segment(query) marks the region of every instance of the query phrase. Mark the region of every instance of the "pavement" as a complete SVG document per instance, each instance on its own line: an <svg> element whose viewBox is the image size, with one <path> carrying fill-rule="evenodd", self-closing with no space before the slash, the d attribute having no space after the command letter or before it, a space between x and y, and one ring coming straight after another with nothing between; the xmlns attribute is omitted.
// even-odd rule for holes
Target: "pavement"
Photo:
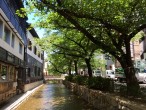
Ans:
<svg viewBox="0 0 146 110"><path fill-rule="evenodd" d="M17 95L16 95L9 100L1 107L0 106L0 110L14 110L22 103L32 94L40 87L43 85L43 84L33 89L21 94Z"/></svg>

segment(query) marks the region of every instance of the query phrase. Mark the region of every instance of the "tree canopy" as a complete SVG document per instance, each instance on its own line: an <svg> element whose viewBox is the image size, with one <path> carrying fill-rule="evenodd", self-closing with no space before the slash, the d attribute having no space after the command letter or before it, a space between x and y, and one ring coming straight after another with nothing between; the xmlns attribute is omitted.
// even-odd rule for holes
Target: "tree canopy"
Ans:
<svg viewBox="0 0 146 110"><path fill-rule="evenodd" d="M144 0L31 0L31 2L28 0L26 1L29 11L31 10L31 12L36 12L35 16L38 16L42 19L39 19L37 24L41 27L54 29L58 30L62 28L75 29L82 33L87 38L95 44L97 48L101 49L105 52L109 53L117 59L120 63L124 70L126 77L128 94L133 94L138 93L138 88L139 88L136 77L135 78L134 72L135 72L131 58L130 43L131 39L140 31L144 29L146 26L145 20L146 16L146 1Z"/></svg>

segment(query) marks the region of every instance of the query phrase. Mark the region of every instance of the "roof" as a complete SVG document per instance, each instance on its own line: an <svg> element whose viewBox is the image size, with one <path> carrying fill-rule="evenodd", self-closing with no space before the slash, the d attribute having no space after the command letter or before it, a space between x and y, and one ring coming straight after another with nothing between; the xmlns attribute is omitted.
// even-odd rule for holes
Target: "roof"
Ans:
<svg viewBox="0 0 146 110"><path fill-rule="evenodd" d="M38 38L39 38L39 37L34 28L32 28L28 31L32 34L33 37ZM27 23L27 28L30 27L31 24Z"/></svg>

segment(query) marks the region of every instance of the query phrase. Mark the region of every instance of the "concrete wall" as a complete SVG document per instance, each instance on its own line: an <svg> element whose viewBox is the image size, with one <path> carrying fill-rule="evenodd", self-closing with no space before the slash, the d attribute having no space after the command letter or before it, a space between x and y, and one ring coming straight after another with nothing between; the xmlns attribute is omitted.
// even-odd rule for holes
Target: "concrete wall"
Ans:
<svg viewBox="0 0 146 110"><path fill-rule="evenodd" d="M106 93L100 92L102 91L88 89L87 87L78 85L77 84L64 81L65 86L70 89L70 90L78 95L82 98L86 100L89 104L93 105L96 109L101 110L146 110L146 104L144 104L132 101L121 97L113 94Z"/></svg>
<svg viewBox="0 0 146 110"><path fill-rule="evenodd" d="M42 80L40 81L39 81L27 84L24 85L24 92L28 91L42 84L43 84L43 80Z"/></svg>

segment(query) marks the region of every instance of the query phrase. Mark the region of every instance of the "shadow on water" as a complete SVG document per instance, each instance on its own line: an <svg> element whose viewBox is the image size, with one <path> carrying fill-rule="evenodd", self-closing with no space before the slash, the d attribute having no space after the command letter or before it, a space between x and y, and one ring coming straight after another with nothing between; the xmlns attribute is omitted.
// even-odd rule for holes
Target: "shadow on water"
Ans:
<svg viewBox="0 0 146 110"><path fill-rule="evenodd" d="M72 92L65 88L65 86L61 83L57 83L56 81L50 82L46 82L46 84L29 98L28 101L27 101L20 106L17 110L97 110L95 109L94 109L78 96L73 94ZM29 107L29 109L27 108L25 107ZM25 108L27 109L24 109Z"/></svg>

